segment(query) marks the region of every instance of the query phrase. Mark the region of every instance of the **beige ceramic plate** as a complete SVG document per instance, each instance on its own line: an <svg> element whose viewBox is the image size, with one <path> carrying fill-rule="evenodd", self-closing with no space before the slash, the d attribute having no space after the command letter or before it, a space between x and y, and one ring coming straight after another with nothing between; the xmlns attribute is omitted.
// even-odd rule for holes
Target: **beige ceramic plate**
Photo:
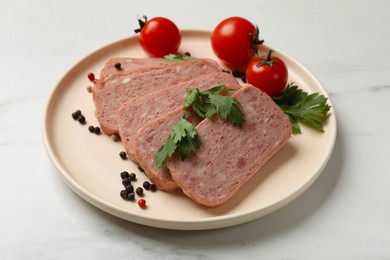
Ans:
<svg viewBox="0 0 390 260"><path fill-rule="evenodd" d="M195 230L221 228L251 221L270 213L289 203L307 189L323 170L332 152L336 135L336 121L333 109L323 134L303 127L303 134L291 138L286 146L277 154L246 184L238 192L232 199L219 208L211 209L199 206L183 195L174 195L159 191L155 192L144 192L148 207L142 210L136 203L123 200L119 195L122 188L120 172L125 170L137 173L138 179L137 184L141 185L146 178L131 161L120 159L118 153L123 150L121 143L112 141L108 136L91 134L88 130L88 125L98 125L94 115L94 107L91 94L87 92L86 87L89 83L87 73L92 72L98 75L105 62L110 58L119 56L136 57L145 57L144 52L140 49L136 36L113 43L96 51L82 60L67 72L55 88L49 99L45 112L43 130L44 140L50 157L59 171L61 177L78 195L97 207L113 215L133 222L155 227L170 229ZM307 92L318 92L327 95L320 84L309 71L292 58L276 50L277 54L284 59L289 69L289 82L295 82ZM192 56L216 58L211 50L209 40L210 32L204 31L184 30L180 52L190 52ZM72 119L71 113L80 108L87 120L87 125L82 125ZM265 53L267 47L263 46L260 51Z"/></svg>

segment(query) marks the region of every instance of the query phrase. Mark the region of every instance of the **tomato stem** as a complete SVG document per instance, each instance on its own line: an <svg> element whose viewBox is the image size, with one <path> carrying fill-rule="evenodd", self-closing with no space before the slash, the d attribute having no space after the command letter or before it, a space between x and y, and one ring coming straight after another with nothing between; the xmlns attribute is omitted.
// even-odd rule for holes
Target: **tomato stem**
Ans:
<svg viewBox="0 0 390 260"><path fill-rule="evenodd" d="M142 29L146 23L147 21L147 17L144 15L142 16L143 20L140 18L136 19L138 20L139 26L140 28L135 29L134 32L136 33L140 33Z"/></svg>
<svg viewBox="0 0 390 260"><path fill-rule="evenodd" d="M261 59L261 61L256 64L256 67L259 67L263 65L267 65L271 67L273 66L273 62L276 60L273 60L271 56L273 51L271 50L270 49L266 57Z"/></svg>
<svg viewBox="0 0 390 260"><path fill-rule="evenodd" d="M255 33L251 33L250 35L252 36L252 48L255 52L257 57L258 53L258 49L257 46L263 44L264 42L264 40L260 40L259 37L259 29L257 25L256 24L256 29Z"/></svg>
<svg viewBox="0 0 390 260"><path fill-rule="evenodd" d="M271 55L273 51L271 50L270 49L266 57L266 61L268 62L272 61L271 56Z"/></svg>

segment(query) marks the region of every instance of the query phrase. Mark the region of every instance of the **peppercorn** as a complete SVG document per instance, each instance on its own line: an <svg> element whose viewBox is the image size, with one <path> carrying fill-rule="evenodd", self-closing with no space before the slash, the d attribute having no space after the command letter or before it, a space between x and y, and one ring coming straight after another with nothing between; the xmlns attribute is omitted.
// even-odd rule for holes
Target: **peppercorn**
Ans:
<svg viewBox="0 0 390 260"><path fill-rule="evenodd" d="M80 110L76 110L76 111L72 113L72 117L74 120L78 120L78 119L82 114Z"/></svg>
<svg viewBox="0 0 390 260"><path fill-rule="evenodd" d="M246 76L244 72L240 77L244 84L245 82L246 84Z"/></svg>
<svg viewBox="0 0 390 260"><path fill-rule="evenodd" d="M134 191L134 187L130 184L126 186L125 187L126 191L130 193L133 193Z"/></svg>
<svg viewBox="0 0 390 260"><path fill-rule="evenodd" d="M102 132L101 131L100 127L94 127L94 128L93 132L98 135Z"/></svg>
<svg viewBox="0 0 390 260"><path fill-rule="evenodd" d="M143 168L141 166L137 165L138 170L142 172L145 172Z"/></svg>
<svg viewBox="0 0 390 260"><path fill-rule="evenodd" d="M122 179L126 178L130 178L130 176L128 172L126 171L124 171L120 173L120 175Z"/></svg>
<svg viewBox="0 0 390 260"><path fill-rule="evenodd" d="M155 184L151 183L150 185L150 189L153 193L154 192L157 190L157 186Z"/></svg>
<svg viewBox="0 0 390 260"><path fill-rule="evenodd" d="M146 190L150 190L150 182L146 181L143 182L143 186Z"/></svg>
<svg viewBox="0 0 390 260"><path fill-rule="evenodd" d="M131 184L131 179L127 177L122 179L122 183L125 187L126 186Z"/></svg>
<svg viewBox="0 0 390 260"><path fill-rule="evenodd" d="M128 195L128 192L125 190L121 190L120 192L120 196L124 199L126 199Z"/></svg>
<svg viewBox="0 0 390 260"><path fill-rule="evenodd" d="M132 191L131 193L128 193L127 198L128 200L133 201L135 199L135 195Z"/></svg>
<svg viewBox="0 0 390 260"><path fill-rule="evenodd" d="M122 151L119 153L119 155L122 159L126 159L127 155L126 152Z"/></svg>
<svg viewBox="0 0 390 260"><path fill-rule="evenodd" d="M131 173L130 172L129 177L131 181L135 181L136 179L136 174L135 173Z"/></svg>
<svg viewBox="0 0 390 260"><path fill-rule="evenodd" d="M116 64L114 65L116 69L120 70L121 68L121 63L117 62L118 63L114 63Z"/></svg>
<svg viewBox="0 0 390 260"><path fill-rule="evenodd" d="M83 116L81 111L80 110L76 110L76 111L72 113L72 117L73 119L78 121L81 124L85 124L86 122L86 120L84 116Z"/></svg>
<svg viewBox="0 0 390 260"><path fill-rule="evenodd" d="M143 196L143 188L141 187L137 187L136 190L136 194L140 196Z"/></svg>
<svg viewBox="0 0 390 260"><path fill-rule="evenodd" d="M138 204L140 208L145 208L146 206L146 201L144 199L140 199L139 201L138 199Z"/></svg>
<svg viewBox="0 0 390 260"><path fill-rule="evenodd" d="M80 124L85 124L86 122L86 120L84 116L82 115L80 115L77 119Z"/></svg>
<svg viewBox="0 0 390 260"><path fill-rule="evenodd" d="M232 71L232 75L237 78L241 76L241 72L239 70L235 69L233 70Z"/></svg>
<svg viewBox="0 0 390 260"><path fill-rule="evenodd" d="M95 128L93 127L95 126L90 125L88 128L88 130L92 133L93 133Z"/></svg>

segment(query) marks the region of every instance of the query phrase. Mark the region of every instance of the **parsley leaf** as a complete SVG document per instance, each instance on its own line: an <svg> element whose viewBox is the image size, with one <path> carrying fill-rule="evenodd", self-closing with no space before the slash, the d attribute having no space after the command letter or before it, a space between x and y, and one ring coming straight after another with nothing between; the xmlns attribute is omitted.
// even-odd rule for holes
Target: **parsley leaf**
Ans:
<svg viewBox="0 0 390 260"><path fill-rule="evenodd" d="M303 123L316 129L323 132L323 125L329 116L328 113L331 107L327 103L327 98L324 96L317 93L309 94L300 89L292 83L287 85L286 89L280 94L272 97L274 101L285 113L289 118L292 124L292 130L293 134L300 134L301 130L299 124L299 122Z"/></svg>
<svg viewBox="0 0 390 260"><path fill-rule="evenodd" d="M173 54L169 54L163 57L165 58L165 59L177 61L182 61L195 60L196 58L191 56L185 55Z"/></svg>
<svg viewBox="0 0 390 260"><path fill-rule="evenodd" d="M224 91L228 91L233 90L223 86L217 86L210 89L202 92L197 89L190 88L188 91L189 95L185 101L183 105L187 108L192 106L193 111L203 118L207 118L212 116L216 113L218 113L219 117L224 120L229 121L237 126L242 127L244 122L244 115L239 108L241 104L234 97L228 96L223 96L218 94Z"/></svg>
<svg viewBox="0 0 390 260"><path fill-rule="evenodd" d="M200 143L200 139L198 135L194 126L183 117L173 126L173 127L169 136L165 144L160 147L155 156L156 167L160 168L167 158L172 156L177 149L180 156L183 161L194 151L199 147Z"/></svg>

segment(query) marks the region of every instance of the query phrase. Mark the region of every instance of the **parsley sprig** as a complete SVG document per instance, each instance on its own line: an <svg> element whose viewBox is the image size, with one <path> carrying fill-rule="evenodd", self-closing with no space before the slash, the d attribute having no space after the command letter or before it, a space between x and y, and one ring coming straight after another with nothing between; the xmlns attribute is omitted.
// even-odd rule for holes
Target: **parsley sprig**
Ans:
<svg viewBox="0 0 390 260"><path fill-rule="evenodd" d="M210 89L202 92L197 89L190 88L187 91L189 94L187 98L184 103L184 106L187 108L191 106L194 112L202 118L207 118L212 116L217 113L222 120L228 121L242 128L244 121L244 115L240 109L240 103L234 98L230 96L224 96L219 93L223 92L235 90L227 88L223 84L222 86L217 86Z"/></svg>
<svg viewBox="0 0 390 260"><path fill-rule="evenodd" d="M299 124L299 122L303 123L320 131L323 131L323 126L329 115L328 113L331 107L327 103L327 98L324 96L317 93L309 94L298 88L294 83L290 83L282 93L278 95L271 97L274 101L285 113L289 118L292 124L292 130L293 134L300 134L301 130Z"/></svg>
<svg viewBox="0 0 390 260"><path fill-rule="evenodd" d="M234 98L230 96L224 96L220 93L233 90L221 85L202 92L195 88L191 88L187 90L188 96L183 104L186 109L182 117L173 127L165 144L160 147L155 156L155 163L157 168L160 168L163 163L177 151L181 159L184 160L194 151L199 148L201 141L194 125L186 120L186 116L187 110L191 107L196 114L202 118L207 118L217 114L219 115L221 119L228 121L242 128L244 121L244 115L240 109L240 103Z"/></svg>
<svg viewBox="0 0 390 260"><path fill-rule="evenodd" d="M165 144L161 146L155 156L155 161L157 168L160 168L167 158L172 156L178 148L178 152L182 160L184 160L194 151L199 148L200 144L200 139L197 133L194 125L193 125L185 119L185 112L182 118L174 125L168 138Z"/></svg>

